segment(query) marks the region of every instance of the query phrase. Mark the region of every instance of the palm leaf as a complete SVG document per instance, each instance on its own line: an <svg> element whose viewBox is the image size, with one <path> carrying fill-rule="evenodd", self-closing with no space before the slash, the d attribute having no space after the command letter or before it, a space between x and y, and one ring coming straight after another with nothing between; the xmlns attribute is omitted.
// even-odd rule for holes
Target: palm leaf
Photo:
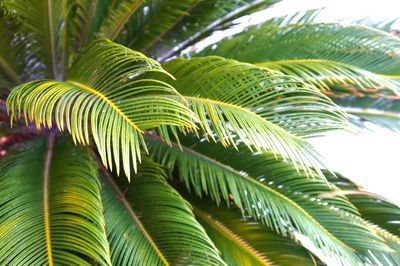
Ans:
<svg viewBox="0 0 400 266"><path fill-rule="evenodd" d="M193 140L182 145L182 151L176 144L171 147L156 138L148 136L146 140L151 152L156 160L172 169L177 165L180 178L199 195L208 194L218 203L223 199L227 200L231 198L238 207L256 219L260 220L273 230L284 236L294 237L293 233L298 232L308 237L316 248L321 249L326 258L338 264L356 264L358 260L357 256L353 253L354 249L359 250L371 249L381 252L391 251L376 234L358 217L357 209L344 198L336 197L325 202L317 196L325 191L332 191L331 187L322 180L310 180L304 175L298 174L292 165L277 161L272 154L253 155L249 152L237 152L203 142L199 144L193 144ZM343 228L351 228L351 230L343 230Z"/></svg>
<svg viewBox="0 0 400 266"><path fill-rule="evenodd" d="M17 19L6 13L6 11L0 7L0 89L5 88L20 82L20 60L17 60L18 54L22 49L23 47L20 42L16 43L12 41L16 39L16 34L18 26Z"/></svg>
<svg viewBox="0 0 400 266"><path fill-rule="evenodd" d="M125 28L127 34L121 35L121 39L123 39L127 46L133 49L144 51L155 42L161 40L165 34L169 32L181 19L189 15L188 12L198 1L192 0L152 0L142 5L142 7L133 16Z"/></svg>
<svg viewBox="0 0 400 266"><path fill-rule="evenodd" d="M47 67L51 77L59 79L63 77L62 76L59 63L64 60L62 51L63 47L62 42L65 31L65 27L62 26L66 21L68 0L61 0L56 2L48 0L4 0L4 7L10 12L14 13L20 18L25 34L29 34L34 40L31 44L35 45L37 51L35 53L43 58Z"/></svg>
<svg viewBox="0 0 400 266"><path fill-rule="evenodd" d="M126 0L124 1L112 1L112 3L108 5L108 14L104 18L102 22L100 32L100 36L108 38L114 41L121 32L132 16L139 8L144 2L144 0Z"/></svg>
<svg viewBox="0 0 400 266"><path fill-rule="evenodd" d="M400 61L399 51L400 47L400 39L383 31L361 26L352 25L346 26L334 23L322 23L293 24L281 26L275 23L270 21L263 26L252 28L229 39L224 39L216 45L205 49L198 55L217 55L253 63L259 63L269 61L296 59L319 59L335 61L355 66L373 72L390 75L395 75L399 73L398 68Z"/></svg>
<svg viewBox="0 0 400 266"><path fill-rule="evenodd" d="M373 223L385 229L400 238L400 208L382 197L379 196L372 193L369 193L363 190L348 179L338 174L337 173L337 177L330 177L329 181L333 183L339 187L346 192L347 196L351 202L355 205L360 212L363 217Z"/></svg>
<svg viewBox="0 0 400 266"><path fill-rule="evenodd" d="M12 151L1 161L0 172L0 264L5 265L91 265L94 261L100 265L110 265L108 248L100 196L100 184L97 178L96 166L84 150L63 139L56 139L53 149L54 135L50 135L47 146L41 140L25 144L19 148Z"/></svg>
<svg viewBox="0 0 400 266"><path fill-rule="evenodd" d="M60 130L67 128L76 143L89 144L89 130L91 132L104 164L113 170L113 159L118 173L121 159L125 173L129 179L131 164L136 172L136 162L140 157L140 146L144 146L143 139L141 134L143 130L161 125L170 125L184 127L193 127L194 114L182 104L166 96L171 95L179 95L173 87L162 81L151 79L144 79L141 75L147 72L156 72L169 75L158 63L137 52L106 40L101 40L92 44L76 61L68 73L68 79L64 82L49 80L41 80L29 82L16 87L8 97L8 107L11 113L11 119L19 116L23 111L26 122L35 121L37 128L41 125L53 126L53 113L55 119L55 123Z"/></svg>
<svg viewBox="0 0 400 266"><path fill-rule="evenodd" d="M279 1L275 0L213 0L207 1L195 0L187 12L188 16L182 17L173 26L171 30L163 34L164 38L152 43L149 50L153 53L157 54L157 58L162 61L174 55L178 55L183 50L193 44L209 36L216 31L228 28L235 24L234 20L267 7Z"/></svg>
<svg viewBox="0 0 400 266"><path fill-rule="evenodd" d="M162 65L178 79L172 83L184 97L192 109L199 117L201 121L200 126L206 134L206 138L221 142L225 146L231 145L236 147L238 139L258 151L269 149L295 162L306 169L309 164L317 169L321 167L316 154L312 149L301 137L306 136L316 135L326 131L346 127L345 119L342 113L337 110L330 100L315 88L308 86L296 79L278 72L248 64L216 57L205 57L188 60L184 59L174 59Z"/></svg>
<svg viewBox="0 0 400 266"><path fill-rule="evenodd" d="M221 251L223 258L227 261L229 265L273 265L287 266L298 265L317 265L317 259L301 246L295 242L287 238L282 237L250 218L242 216L238 210L231 206L230 208L212 206L212 202L205 200L197 200L192 197L189 198L197 218L204 227L213 241Z"/></svg>
<svg viewBox="0 0 400 266"><path fill-rule="evenodd" d="M395 94L399 95L399 84L395 81L362 69L349 65L333 61L325 60L306 59L300 60L295 60L269 61L263 63L259 63L256 65L278 70L288 75L296 76L308 83L311 83L325 91L330 91L331 87L338 84L345 85L351 85L359 87L362 90L367 90L371 88L385 88L390 90Z"/></svg>
<svg viewBox="0 0 400 266"><path fill-rule="evenodd" d="M182 199L176 191L166 183L164 173L161 167L147 158L140 166L139 174L134 177L131 184L126 186L126 195L120 190L109 174L103 183L103 198L105 209L105 216L107 227L107 234L110 241L111 251L111 259L114 265L186 265L190 264L199 265L225 265L219 256L213 244L206 234L204 230L195 219L188 203Z"/></svg>

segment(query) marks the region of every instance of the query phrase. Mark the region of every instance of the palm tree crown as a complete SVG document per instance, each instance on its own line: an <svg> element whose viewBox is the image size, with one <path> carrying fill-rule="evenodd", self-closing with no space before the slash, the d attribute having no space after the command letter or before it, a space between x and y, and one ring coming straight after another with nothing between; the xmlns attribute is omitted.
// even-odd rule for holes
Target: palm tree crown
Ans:
<svg viewBox="0 0 400 266"><path fill-rule="evenodd" d="M271 6L275 0L0 0L0 143L1 147L0 176L0 265L382 265L400 265L400 209L381 197L365 192L350 180L328 169L307 139L334 130L351 130L367 121L397 130L399 114L400 39L375 25L348 25L315 22L316 10L272 19L183 57L183 51L214 33L235 25L236 19Z"/></svg>

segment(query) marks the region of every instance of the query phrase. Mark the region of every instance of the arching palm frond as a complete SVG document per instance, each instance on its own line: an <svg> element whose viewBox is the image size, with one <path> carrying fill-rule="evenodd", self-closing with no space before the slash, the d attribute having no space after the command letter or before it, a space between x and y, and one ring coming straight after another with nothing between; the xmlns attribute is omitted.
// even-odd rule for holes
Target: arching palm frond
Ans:
<svg viewBox="0 0 400 266"><path fill-rule="evenodd" d="M124 40L122 42L127 44L127 46L133 49L145 52L148 47L152 46L154 42L161 40L164 36L167 33L183 18L189 15L188 11L190 12L192 6L196 4L197 0L152 0L142 5L140 11L134 14L129 22L126 26L126 33L120 37Z"/></svg>
<svg viewBox="0 0 400 266"><path fill-rule="evenodd" d="M110 176L104 179L103 186L103 197L107 234L110 241L112 264L118 265L225 265L213 244L199 223L195 220L189 204L171 187L167 183L161 166L146 158L140 166L139 174L133 177L131 184L127 185L126 195L121 191Z"/></svg>
<svg viewBox="0 0 400 266"><path fill-rule="evenodd" d="M260 220L281 235L294 237L293 233L298 232L308 237L312 242L332 263L343 264L357 264L359 260L357 256L353 251L374 250L381 252L386 252L390 251L382 239L378 236L362 221L353 205L344 198L336 197L327 201L322 201L317 195L333 190L328 184L321 180L310 180L304 175L298 174L291 164L276 161L275 157L271 154L252 155L243 151L239 152L206 143L194 144L193 141L183 144L182 149L175 145L171 147L154 137L146 137L146 141L155 159L172 169L177 165L180 178L199 195L208 194L217 202L231 198L236 205L256 219ZM351 230L343 230L343 228L351 228Z"/></svg>
<svg viewBox="0 0 400 266"><path fill-rule="evenodd" d="M365 90L377 88L383 88L391 90L395 94L400 95L400 84L394 80L386 78L368 71L349 65L333 61L314 59L297 59L293 60L269 61L263 63L259 63L256 65L278 70L288 75L296 76L308 83L311 83L325 91L330 91L333 86L339 84L344 86L348 85L358 86L361 90Z"/></svg>
<svg viewBox="0 0 400 266"><path fill-rule="evenodd" d="M205 49L198 55L217 55L247 62L256 63L270 61L294 59L321 59L335 61L355 66L373 72L390 75L395 75L399 74L398 65L400 62L400 39L383 31L361 26L352 25L348 26L334 23L324 23L293 24L281 26L273 25L268 22L264 27L252 28L229 39L224 39L216 45Z"/></svg>
<svg viewBox="0 0 400 266"><path fill-rule="evenodd" d="M382 197L363 190L348 179L336 173L336 177L329 177L329 181L341 188L346 196L358 209L363 217L373 223L387 230L399 238L399 245L400 243L400 208ZM329 197L334 195L327 194L324 196Z"/></svg>
<svg viewBox="0 0 400 266"><path fill-rule="evenodd" d="M188 16L181 17L169 31L162 35L165 37L157 42L152 43L149 50L152 53L156 54L158 59L165 60L173 55L177 55L184 49L209 36L216 31L228 28L234 24L235 19L242 17L267 7L279 1L280 0L213 0L207 1L195 0L187 12Z"/></svg>
<svg viewBox="0 0 400 266"><path fill-rule="evenodd" d="M125 1L112 1L108 6L107 11L107 15L103 18L99 35L102 37L108 38L114 41L120 33L133 15L140 7L145 1L143 0L127 0Z"/></svg>
<svg viewBox="0 0 400 266"><path fill-rule="evenodd" d="M172 83L184 97L192 109L199 117L201 121L200 127L206 132L206 138L220 141L225 146L231 145L237 147L237 139L258 151L269 149L274 151L304 168L313 165L316 169L320 167L317 156L309 145L299 137L316 135L329 130L346 127L346 121L343 115L328 98L316 89L305 84L294 78L272 70L218 57L205 57L188 60L184 59L174 59L162 65L178 79Z"/></svg>
<svg viewBox="0 0 400 266"><path fill-rule="evenodd" d="M8 107L11 113L11 119L18 117L23 111L26 122L34 121L39 128L41 124L52 128L53 124L52 119L54 115L56 125L61 130L67 129L71 134L75 142L88 144L91 131L104 165L113 169L113 159L118 174L121 160L126 174L129 179L131 164L136 171L136 162L140 157L140 146L144 146L142 135L143 130L163 125L170 125L182 127L193 127L194 114L184 105L166 96L171 95L180 96L173 87L159 80L142 78L142 73L155 72L169 75L158 63L137 52L106 40L101 40L92 44L76 61L69 71L67 80L63 82L51 80L38 80L23 84L14 89L8 98Z"/></svg>
<svg viewBox="0 0 400 266"><path fill-rule="evenodd" d="M100 183L97 177L97 168L87 152L78 147L74 147L70 141L57 138L54 145L54 136L50 136L46 145L43 140L24 144L21 148L10 151L8 156L2 159L0 170L0 264L5 265L91 265L94 261L100 265L111 265L108 248L100 196Z"/></svg>
<svg viewBox="0 0 400 266"><path fill-rule="evenodd" d="M205 200L200 200L190 197L189 200L193 207L194 212L197 218L204 227L211 238L221 252L224 259L232 266L251 265L278 265L282 266L303 265L319 265L320 261L304 248L297 243L289 239L278 235L261 224L257 223L253 218L240 215L240 211L232 206L229 208L222 206L213 206L211 201Z"/></svg>
<svg viewBox="0 0 400 266"><path fill-rule="evenodd" d="M68 0L61 0L56 2L48 0L4 0L4 6L8 12L12 12L20 19L24 34L29 35L33 40L30 44L35 46L35 53L43 59L52 78L61 79L63 74L61 69L64 63L64 53L61 51L66 48L63 42L64 40L66 27L64 27L65 22L68 12Z"/></svg>

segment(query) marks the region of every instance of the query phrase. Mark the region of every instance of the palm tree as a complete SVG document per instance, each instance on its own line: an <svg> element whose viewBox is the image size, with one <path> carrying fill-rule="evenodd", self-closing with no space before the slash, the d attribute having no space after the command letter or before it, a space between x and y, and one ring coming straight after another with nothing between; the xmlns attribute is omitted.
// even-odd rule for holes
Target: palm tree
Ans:
<svg viewBox="0 0 400 266"><path fill-rule="evenodd" d="M271 19L201 50L181 56L183 51L214 33L233 26L236 19L268 7L276 1L254 0L2 0L0 6L0 96L1 100L0 225L0 265L327 265L400 265L400 209L383 198L366 192L348 179L327 169L307 139L337 129L351 130L367 121L398 129L400 87L395 78L400 74L400 39L384 31L366 26L315 23L315 12Z"/></svg>

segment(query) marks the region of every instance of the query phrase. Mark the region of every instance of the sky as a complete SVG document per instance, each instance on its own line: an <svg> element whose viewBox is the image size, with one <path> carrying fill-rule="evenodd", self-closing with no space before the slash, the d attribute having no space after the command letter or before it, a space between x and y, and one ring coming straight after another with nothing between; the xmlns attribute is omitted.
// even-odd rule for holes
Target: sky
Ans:
<svg viewBox="0 0 400 266"><path fill-rule="evenodd" d="M372 125L369 130L361 130L355 134L344 132L331 132L327 136L310 140L318 152L325 158L325 162L331 169L339 172L362 186L367 191L381 195L400 206L400 134ZM239 20L241 24L223 32L218 32L190 49L201 49L227 36L240 32L246 26L259 23L270 18L312 9L323 8L317 19L324 22L333 22L350 23L356 20L367 18L374 22L391 21L399 16L400 0L382 0L378 1L352 0L283 0L267 10L258 12L250 16L245 17ZM400 29L400 20L393 24L393 28Z"/></svg>

